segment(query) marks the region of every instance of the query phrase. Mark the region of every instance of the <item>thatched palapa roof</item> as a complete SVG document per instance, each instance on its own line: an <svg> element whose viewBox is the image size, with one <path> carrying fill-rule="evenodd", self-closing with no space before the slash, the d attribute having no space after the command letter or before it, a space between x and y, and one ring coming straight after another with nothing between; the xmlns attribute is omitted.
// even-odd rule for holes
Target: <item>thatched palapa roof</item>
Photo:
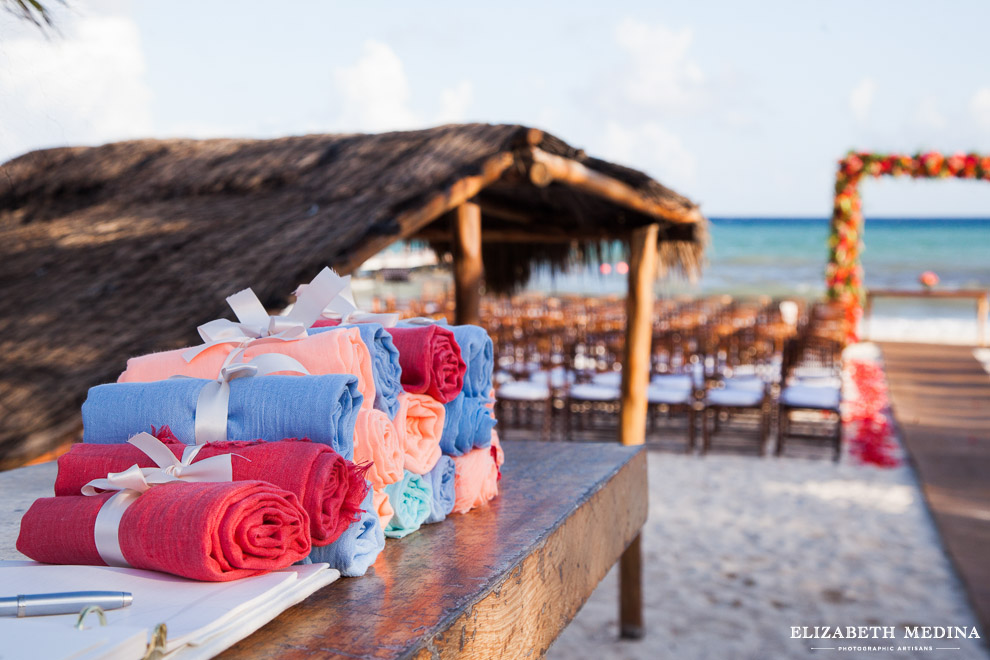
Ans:
<svg viewBox="0 0 990 660"><path fill-rule="evenodd" d="M197 343L196 325L229 314L224 298L249 286L270 309L286 304L288 294L327 264L346 274L395 240L420 237L441 246L448 234L450 210L472 198L481 204L486 280L491 288L504 290L525 281L531 263L562 264L575 248L588 249L604 238L620 238L637 226L660 222L662 262L691 273L698 268L705 240L705 221L694 204L640 172L590 157L549 134L522 126L473 124L373 135L316 135L268 140L138 140L87 148L60 148L32 152L0 166L0 468L40 455L79 430L79 407L91 385L115 380L128 356Z"/></svg>

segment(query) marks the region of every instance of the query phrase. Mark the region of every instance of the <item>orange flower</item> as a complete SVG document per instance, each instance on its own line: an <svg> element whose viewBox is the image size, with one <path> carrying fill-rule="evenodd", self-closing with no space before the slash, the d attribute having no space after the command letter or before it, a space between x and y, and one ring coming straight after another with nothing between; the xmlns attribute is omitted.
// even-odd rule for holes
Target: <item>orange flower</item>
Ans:
<svg viewBox="0 0 990 660"><path fill-rule="evenodd" d="M929 289L935 286L939 283L939 278L935 272L931 271L924 271L919 277L919 281L925 288Z"/></svg>

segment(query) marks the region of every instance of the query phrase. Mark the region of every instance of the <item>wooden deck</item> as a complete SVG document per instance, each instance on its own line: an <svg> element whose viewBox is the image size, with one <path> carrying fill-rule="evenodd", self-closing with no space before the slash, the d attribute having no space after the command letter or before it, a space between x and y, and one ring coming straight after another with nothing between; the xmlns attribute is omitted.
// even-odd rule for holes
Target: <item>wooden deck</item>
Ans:
<svg viewBox="0 0 990 660"><path fill-rule="evenodd" d="M903 439L946 548L963 580L985 636L990 629L990 377L973 355L973 347L906 343L881 343L893 409Z"/></svg>

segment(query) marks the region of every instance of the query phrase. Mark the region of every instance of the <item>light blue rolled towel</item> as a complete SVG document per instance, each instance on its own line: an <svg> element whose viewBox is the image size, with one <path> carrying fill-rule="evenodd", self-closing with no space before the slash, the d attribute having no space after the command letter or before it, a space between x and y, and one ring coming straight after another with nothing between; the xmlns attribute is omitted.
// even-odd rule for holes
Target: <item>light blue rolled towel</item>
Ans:
<svg viewBox="0 0 990 660"><path fill-rule="evenodd" d="M455 463L450 456L443 455L434 467L423 477L430 485L432 496L430 502L430 515L423 523L427 524L441 522L449 515L455 505Z"/></svg>
<svg viewBox="0 0 990 660"><path fill-rule="evenodd" d="M384 490L394 511L394 515L384 530L385 536L389 538L402 538L419 529L431 512L431 504L432 494L429 482L423 476L412 473L406 470L401 481L385 486Z"/></svg>
<svg viewBox="0 0 990 660"><path fill-rule="evenodd" d="M379 323L358 323L327 327L312 328L307 332L314 334L348 328L357 328L363 341L372 356L372 370L376 393L374 407L386 413L390 419L394 419L399 407L398 396L402 392L401 377L401 370L398 351L395 347L390 334Z"/></svg>
<svg viewBox="0 0 990 660"><path fill-rule="evenodd" d="M324 547L313 547L308 559L315 563L323 562L340 571L342 575L350 577L362 576L375 561L384 548L385 538L372 498L372 491L369 484L368 494L362 504L364 511L359 519L350 525L336 541Z"/></svg>
<svg viewBox="0 0 990 660"><path fill-rule="evenodd" d="M442 452L447 455L460 456L475 448L490 447L492 431L496 423L491 411L486 405L492 401L487 397L468 397L463 392L453 400L445 404L445 420L440 443Z"/></svg>
<svg viewBox="0 0 990 660"><path fill-rule="evenodd" d="M458 344L467 367L464 379L463 393L470 397L487 397L491 394L494 363L492 340L484 328L474 325L457 325L449 326Z"/></svg>
<svg viewBox="0 0 990 660"><path fill-rule="evenodd" d="M262 440L275 441L291 438L308 438L312 441L328 445L347 459L353 459L353 437L355 421L363 398L357 388L357 377L346 375L290 376L277 375L237 378L231 381L227 421L227 438L233 441ZM82 408L84 442L106 444L124 443L135 434L165 425L170 427L176 438L187 444L195 444L195 419L198 397L203 386L211 381L189 378L173 378L160 381L104 384L91 388Z"/></svg>

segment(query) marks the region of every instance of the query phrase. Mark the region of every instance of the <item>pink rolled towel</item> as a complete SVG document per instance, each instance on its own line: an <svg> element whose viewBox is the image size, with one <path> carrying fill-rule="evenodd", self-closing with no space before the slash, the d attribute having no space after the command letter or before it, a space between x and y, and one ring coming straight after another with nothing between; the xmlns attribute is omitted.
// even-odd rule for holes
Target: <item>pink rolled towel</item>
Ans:
<svg viewBox="0 0 990 660"><path fill-rule="evenodd" d="M423 394L403 393L398 396L399 408L394 421L404 453L404 468L416 474L424 475L434 468L441 455L440 440L442 434L445 416L445 406L432 397Z"/></svg>
<svg viewBox="0 0 990 660"><path fill-rule="evenodd" d="M354 374L358 379L358 388L364 398L361 405L363 409L372 409L375 397L375 388L372 367L372 358L356 327L341 331L320 333L292 341L270 341L256 342L245 349L243 360L248 361L261 354L274 353L284 354L298 361L313 375L340 374ZM199 378L213 379L217 377L225 359L237 347L233 344L219 344L206 349L188 363L182 355L187 349L179 349L150 354L129 359L125 371L118 377L118 382L147 382L163 380L178 375Z"/></svg>
<svg viewBox="0 0 990 660"><path fill-rule="evenodd" d="M377 513L379 522L384 531L394 515L394 510L390 503L388 495L384 491L383 487L380 488L376 487L372 489L372 496L373 504Z"/></svg>
<svg viewBox="0 0 990 660"><path fill-rule="evenodd" d="M355 424L354 443L354 462L359 465L372 463L365 476L374 488L380 488L398 481L403 478L404 455L399 436L393 423L383 411L372 409L363 409L358 412Z"/></svg>
<svg viewBox="0 0 990 660"><path fill-rule="evenodd" d="M464 513L483 505L498 495L498 481L500 476L497 458L500 449L493 437L493 446L472 450L461 456L453 457L455 465L455 501L453 512Z"/></svg>

